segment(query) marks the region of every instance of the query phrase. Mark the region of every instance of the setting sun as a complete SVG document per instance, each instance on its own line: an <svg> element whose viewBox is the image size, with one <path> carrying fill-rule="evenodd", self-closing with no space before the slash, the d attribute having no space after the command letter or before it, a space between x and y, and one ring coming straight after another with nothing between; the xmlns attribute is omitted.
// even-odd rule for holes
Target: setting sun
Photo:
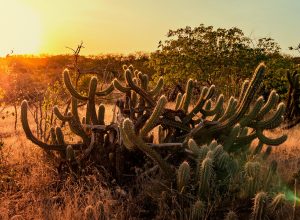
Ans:
<svg viewBox="0 0 300 220"><path fill-rule="evenodd" d="M3 5L2 3L0 10L0 24L1 30L0 53L0 57L11 53L18 54L29 54L38 53L39 51L41 40L41 26L39 17L37 13L31 8L27 5L17 0L7 1Z"/></svg>

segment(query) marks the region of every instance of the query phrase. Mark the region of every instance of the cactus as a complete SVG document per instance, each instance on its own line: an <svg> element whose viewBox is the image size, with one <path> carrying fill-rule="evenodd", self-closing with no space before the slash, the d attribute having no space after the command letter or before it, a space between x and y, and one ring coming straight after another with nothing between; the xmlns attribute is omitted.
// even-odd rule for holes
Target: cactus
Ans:
<svg viewBox="0 0 300 220"><path fill-rule="evenodd" d="M202 201L198 200L199 201L196 201L192 208L191 217L192 220L201 220L205 215L205 206Z"/></svg>
<svg viewBox="0 0 300 220"><path fill-rule="evenodd" d="M261 220L266 219L267 213L266 214L267 208L268 203L267 205L268 200L267 195L265 192L260 192L256 194L254 199L254 203L252 211L253 219L256 220Z"/></svg>
<svg viewBox="0 0 300 220"><path fill-rule="evenodd" d="M268 205L268 209L270 213L273 213L281 209L285 205L286 201L286 196L282 193L277 194L273 199L272 202Z"/></svg>
<svg viewBox="0 0 300 220"><path fill-rule="evenodd" d="M186 86L186 91L185 95L186 94L183 100L182 101L182 105L181 103L182 109L185 112L189 111L188 110L188 108L190 105L192 95L193 87L193 80L191 79L189 79Z"/></svg>
<svg viewBox="0 0 300 220"><path fill-rule="evenodd" d="M214 176L213 161L214 160L208 157L202 161L200 170L199 179L199 193L202 194L207 194L209 191L210 182L211 182Z"/></svg>
<svg viewBox="0 0 300 220"><path fill-rule="evenodd" d="M172 176L172 172L171 168L161 157L157 152L152 149L143 141L141 137L136 135L134 131L133 124L131 120L129 119L125 119L123 123L123 128L126 134L130 140L134 140L136 147L138 148L149 156L153 161L157 162L160 167L166 176L170 178Z"/></svg>
<svg viewBox="0 0 300 220"><path fill-rule="evenodd" d="M148 119L143 127L140 132L141 136L145 136L147 134L155 127L156 123L159 118L159 117L162 113L167 102L167 100L165 96L161 96L158 102L149 119Z"/></svg>
<svg viewBox="0 0 300 220"><path fill-rule="evenodd" d="M179 192L183 192L183 191L188 184L190 179L190 167L188 163L189 162L184 161L179 167L178 169L177 176L177 188Z"/></svg>
<svg viewBox="0 0 300 220"><path fill-rule="evenodd" d="M226 102L223 94L216 95L216 89L214 85L207 87L202 87L198 99L194 99L192 91L196 82L191 79L187 82L185 93L177 95L175 108L168 108L166 95L160 95L163 87L163 77L156 84L150 83L149 76L136 70L131 66L123 66L125 82L114 79L108 87L101 91L97 91L98 80L95 76L91 78L87 92L79 93L73 85L68 70L64 71L64 82L71 97L71 109L69 113L62 114L56 105L53 110L56 118L68 124L72 134L76 135L78 142L70 143L64 137L61 127L51 128L51 143L43 142L36 138L30 129L27 116L28 112L28 101L23 101L21 107L21 121L27 138L35 144L48 151L55 150L61 154L55 154L64 162L70 165L76 164L80 168L91 162L98 167L104 167L108 174L119 183L125 183L131 176L135 176L134 170L138 167L142 170L141 177L146 176L158 167L164 174L159 181L167 193L179 193L172 199L181 198L177 202L190 210L192 219L198 219L207 218L204 204L216 204L216 199L251 199L256 193L255 206L253 212L256 219L262 218L265 214L262 210L267 207L260 202L266 200L266 194L258 193L259 190L272 191L275 187L272 180L276 174L273 162L267 169L264 161L272 151L272 146L279 145L287 139L286 135L270 138L265 135L267 130L276 128L282 123L285 105L278 102L278 94L273 90L266 101L261 97L256 98L256 92L261 82L265 69L265 64L260 64L254 73L251 81L245 81L238 98L232 97ZM98 102L97 96L109 96L115 89L124 96L116 102L115 109L119 108L119 115L109 124L105 124L105 106ZM158 127L158 143L154 143L152 134L155 127ZM258 139L259 143L255 149L251 150L250 145L254 139ZM96 214L104 217L103 204L97 209ZM85 110L84 119L78 110L80 105ZM262 148L264 144L269 145L266 151L262 152ZM178 191L170 190L176 183ZM236 185L241 186L246 189L235 189ZM229 214L225 215L231 220L234 216ZM229 195L233 198L225 198L223 193ZM191 108L192 100L197 100L195 104ZM189 202L194 205L187 208ZM224 210L221 216L225 216Z"/></svg>
<svg viewBox="0 0 300 220"><path fill-rule="evenodd" d="M104 125L105 123L105 106L102 104L101 104L98 109L98 124L100 125Z"/></svg>

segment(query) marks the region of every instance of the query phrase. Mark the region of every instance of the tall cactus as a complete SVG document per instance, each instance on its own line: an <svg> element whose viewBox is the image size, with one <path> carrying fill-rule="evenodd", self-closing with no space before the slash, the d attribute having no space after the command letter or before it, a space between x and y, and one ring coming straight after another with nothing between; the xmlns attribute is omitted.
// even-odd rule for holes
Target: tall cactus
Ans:
<svg viewBox="0 0 300 220"><path fill-rule="evenodd" d="M65 85L71 97L71 111L62 115L59 109L56 105L53 110L56 118L68 124L71 131L79 142L71 143L64 137L61 127L51 128L51 142L47 143L38 140L30 129L28 118L28 101L23 101L21 107L21 119L23 128L28 139L47 151L58 151L61 160L71 165L76 164L78 169L91 161L98 167L103 167L114 178L121 183L127 180L129 176L135 176L134 170L138 167L142 169L142 176L152 172L158 167L164 175L163 185L170 187L176 186L182 202L187 199L192 203L190 217L198 219L207 217L204 208L207 202L213 201L216 195L221 195L226 192L230 195L236 191L235 184L243 185L245 189L233 195L234 199L249 199L256 194L254 213L255 218L259 219L265 216L264 210L266 206L261 202L266 200L266 194L257 192L273 188L271 181L275 173L273 164L268 170L263 166L260 161L267 158L272 150L272 146L279 145L287 139L286 135L274 138L266 137L266 130L277 128L281 124L285 110L285 104L279 102L279 97L275 90L271 92L267 100L257 96L256 92L262 80L266 68L264 64L260 64L255 71L251 80L244 82L238 98L232 97L226 102L223 94L215 94L217 90L214 85L208 87L202 86L199 98L194 99L192 91L196 82L191 79L187 82L185 94L178 93L174 108L170 108L166 96L161 94L163 90L163 78L160 78L153 87L147 75L135 70L132 66L124 66L124 83L115 78L108 87L101 91L97 91L98 78L91 77L88 90L84 93L78 92L72 83L68 70L64 71L63 76ZM119 113L110 124L105 124L105 106L96 98L107 96L116 90L124 96L116 101L114 114ZM260 140L258 146L253 150L249 147L254 139ZM158 143L153 141L153 134L157 126L159 136ZM282 197L278 197L270 208L277 209ZM83 120L79 106L84 106L85 113ZM263 145L269 145L266 150L262 151ZM195 196L191 202L189 199L191 195ZM260 174L266 169L268 174ZM266 181L262 181L261 177L266 177ZM227 217L234 218L234 214Z"/></svg>

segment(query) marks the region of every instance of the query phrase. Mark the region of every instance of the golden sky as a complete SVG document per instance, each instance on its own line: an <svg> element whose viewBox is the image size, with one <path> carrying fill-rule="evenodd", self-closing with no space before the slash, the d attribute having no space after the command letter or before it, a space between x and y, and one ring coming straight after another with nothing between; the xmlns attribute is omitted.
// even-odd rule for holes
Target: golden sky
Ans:
<svg viewBox="0 0 300 220"><path fill-rule="evenodd" d="M202 23L224 28L237 27L241 28L247 36L254 38L263 37L272 37L280 44L284 52L288 52L287 47L297 45L300 41L300 31L297 27L300 16L300 0L266 0L262 1L256 0L249 1L231 0L122 0L0 0L0 55L8 54L12 49L15 54L34 53L53 54L70 53L66 46L74 48L83 40L85 48L81 51L84 54L119 53L129 53L139 51L151 52L156 49L159 41L164 39L168 30L187 26L196 26Z"/></svg>

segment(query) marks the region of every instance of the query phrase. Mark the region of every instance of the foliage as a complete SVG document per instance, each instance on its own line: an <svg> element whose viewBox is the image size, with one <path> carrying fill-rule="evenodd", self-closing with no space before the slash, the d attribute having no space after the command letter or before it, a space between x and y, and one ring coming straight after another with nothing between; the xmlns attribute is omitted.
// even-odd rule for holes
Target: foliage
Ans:
<svg viewBox="0 0 300 220"><path fill-rule="evenodd" d="M256 43L250 38L245 36L242 30L235 28L225 29L219 28L215 30L212 26L206 26L202 24L194 29L189 26L175 30L170 30L167 35L168 39L164 42L159 43L159 50L151 54L150 65L156 70L155 77L164 76L167 85L179 84L182 85L191 77L196 79L206 85L211 85L213 81L221 91L228 95L236 94L239 89L237 86L244 80L251 76L251 72L259 62L263 61L270 67L269 72L275 72L279 66L286 69L291 67L292 63L291 59L280 54L280 47L272 38L264 38L258 39ZM271 83L266 86L266 89L272 89L276 88L274 84L278 83L277 76L273 77L273 73L269 73ZM227 85L227 87L222 86Z"/></svg>

